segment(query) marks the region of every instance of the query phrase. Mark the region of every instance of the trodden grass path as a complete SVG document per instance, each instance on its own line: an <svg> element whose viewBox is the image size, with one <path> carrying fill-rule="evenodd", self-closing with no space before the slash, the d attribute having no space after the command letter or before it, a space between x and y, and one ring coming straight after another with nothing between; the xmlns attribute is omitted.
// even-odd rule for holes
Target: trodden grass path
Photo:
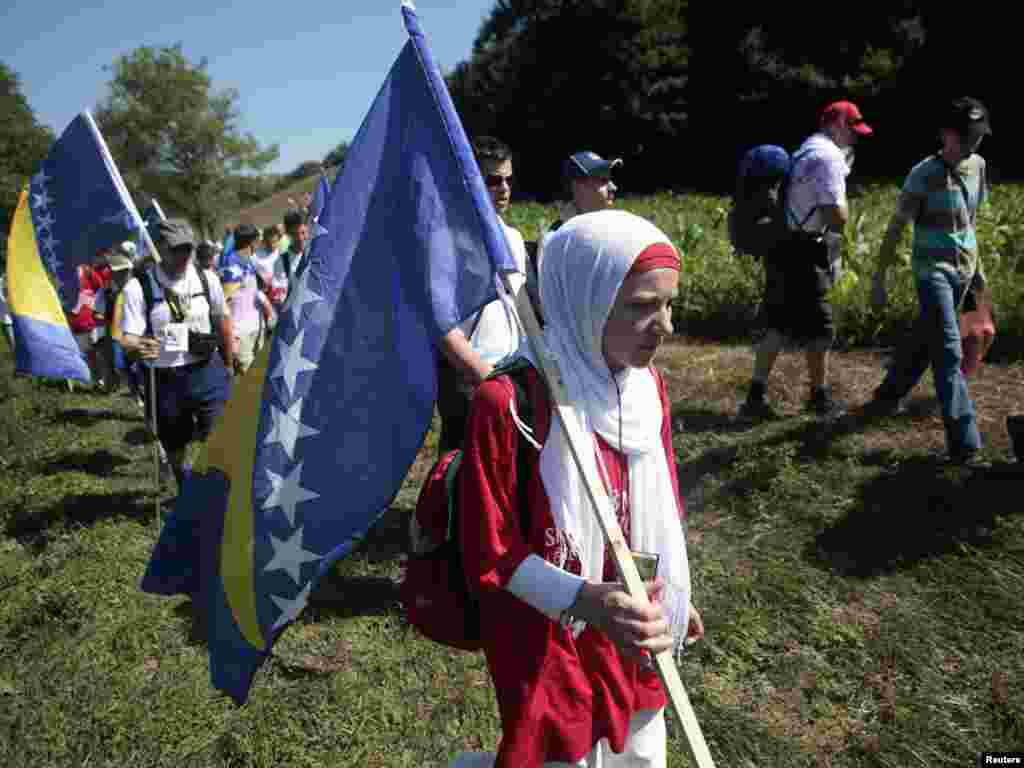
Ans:
<svg viewBox="0 0 1024 768"><path fill-rule="evenodd" d="M689 539L696 600L705 617L708 637L681 662L682 676L718 766L971 766L980 750L1022 748L1024 736L1024 470L1011 462L1003 423L1007 413L1024 410L1024 366L989 367L972 383L993 468L974 472L944 468L934 457L943 440L930 382L924 382L905 417L869 423L855 416L837 428L825 428L798 412L805 393L803 360L783 356L769 391L788 418L747 430L730 422L749 375L749 351L676 340L659 357L675 406L677 451L690 514ZM0 361L0 656L0 757L6 766L441 766L459 749L494 748L500 731L483 657L453 653L417 636L405 625L397 597L408 515L435 448L432 432L393 507L281 640L241 710L210 689L204 640L193 632L189 601L145 596L136 588L155 538L150 451L138 408L129 397L70 394L60 388L9 379L9 360ZM841 396L863 403L881 375L878 352L836 354L833 369ZM685 765L679 733L672 729L670 766Z"/></svg>

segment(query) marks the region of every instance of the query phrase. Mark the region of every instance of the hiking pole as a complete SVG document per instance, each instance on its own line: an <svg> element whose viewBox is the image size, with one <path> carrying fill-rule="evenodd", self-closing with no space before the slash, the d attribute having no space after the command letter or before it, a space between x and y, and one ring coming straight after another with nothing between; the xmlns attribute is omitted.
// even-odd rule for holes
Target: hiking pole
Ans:
<svg viewBox="0 0 1024 768"><path fill-rule="evenodd" d="M161 528L160 513L160 495L162 490L160 481L159 440L157 425L156 386L155 366L148 366L148 385L150 408L150 425L153 438L154 480L155 495L154 508L158 535Z"/></svg>
<svg viewBox="0 0 1024 768"><path fill-rule="evenodd" d="M574 410L558 368L558 362L547 354L537 319L524 284L514 291L508 273L502 273L502 281L509 294L515 297L519 321L523 326L530 345L552 397L555 413L566 436L572 457L582 477L584 487L597 517L606 543L614 558L616 566L630 596L643 602L648 602L646 590L603 485L593 468L589 472L581 459L583 450L588 450L578 420L573 416ZM691 762L699 768L714 768L714 763L676 667L672 649L667 649L654 656L655 665L677 719L682 728ZM538 264L540 264L543 235L538 242Z"/></svg>

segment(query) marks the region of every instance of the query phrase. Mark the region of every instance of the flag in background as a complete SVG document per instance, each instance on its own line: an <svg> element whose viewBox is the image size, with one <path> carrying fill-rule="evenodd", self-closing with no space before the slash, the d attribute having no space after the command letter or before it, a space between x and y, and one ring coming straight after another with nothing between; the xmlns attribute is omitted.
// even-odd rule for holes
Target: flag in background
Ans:
<svg viewBox="0 0 1024 768"><path fill-rule="evenodd" d="M308 217L311 225L311 238L314 240L321 235L326 234L326 230L321 219L324 208L330 193L330 187L326 175L321 171L310 205L308 213Z"/></svg>
<svg viewBox="0 0 1024 768"><path fill-rule="evenodd" d="M411 4L402 3L408 38L363 122L324 208L331 230L314 241L308 262L289 298L273 340L247 374L236 381L234 394L187 482L154 550L141 588L157 594L191 594L195 610L206 607L212 684L241 703L246 700L253 677L283 629L300 615L318 578L355 547L396 495L429 427L436 397L436 341L459 322L496 296L495 272L517 269L441 74L430 53Z"/></svg>
<svg viewBox="0 0 1024 768"><path fill-rule="evenodd" d="M8 242L9 299L16 332L16 371L42 377L90 381L90 373L67 325L64 310L77 306L79 286L77 267L91 261L98 247L113 245L124 239L124 232L138 229L142 223L122 179L88 110L74 119L59 137L22 197L14 217Z"/></svg>

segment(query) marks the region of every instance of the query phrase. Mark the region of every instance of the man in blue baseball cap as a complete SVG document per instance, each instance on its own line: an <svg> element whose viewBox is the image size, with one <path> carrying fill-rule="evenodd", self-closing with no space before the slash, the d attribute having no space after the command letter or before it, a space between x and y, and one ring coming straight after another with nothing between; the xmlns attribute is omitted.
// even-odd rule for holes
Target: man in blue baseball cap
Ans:
<svg viewBox="0 0 1024 768"><path fill-rule="evenodd" d="M604 210L612 206L617 187L612 180L612 171L624 162L619 158L607 160L591 151L579 151L570 156L563 162L562 175L563 186L572 203L572 215Z"/></svg>

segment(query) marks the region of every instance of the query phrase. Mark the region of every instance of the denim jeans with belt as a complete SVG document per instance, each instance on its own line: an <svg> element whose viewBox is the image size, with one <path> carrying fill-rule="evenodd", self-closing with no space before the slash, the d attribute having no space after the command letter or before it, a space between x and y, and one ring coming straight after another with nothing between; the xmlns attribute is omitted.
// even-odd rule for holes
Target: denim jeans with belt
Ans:
<svg viewBox="0 0 1024 768"><path fill-rule="evenodd" d="M928 367L932 367L935 388L940 404L945 427L947 448L952 456L980 450L981 438L977 425L975 406L969 395L966 380L961 370L962 346L959 325L958 308L967 285L967 279L949 270L935 268L917 278L916 285L921 310L912 330L898 347L894 361L877 393L879 397L894 399L905 396L918 382Z"/></svg>

